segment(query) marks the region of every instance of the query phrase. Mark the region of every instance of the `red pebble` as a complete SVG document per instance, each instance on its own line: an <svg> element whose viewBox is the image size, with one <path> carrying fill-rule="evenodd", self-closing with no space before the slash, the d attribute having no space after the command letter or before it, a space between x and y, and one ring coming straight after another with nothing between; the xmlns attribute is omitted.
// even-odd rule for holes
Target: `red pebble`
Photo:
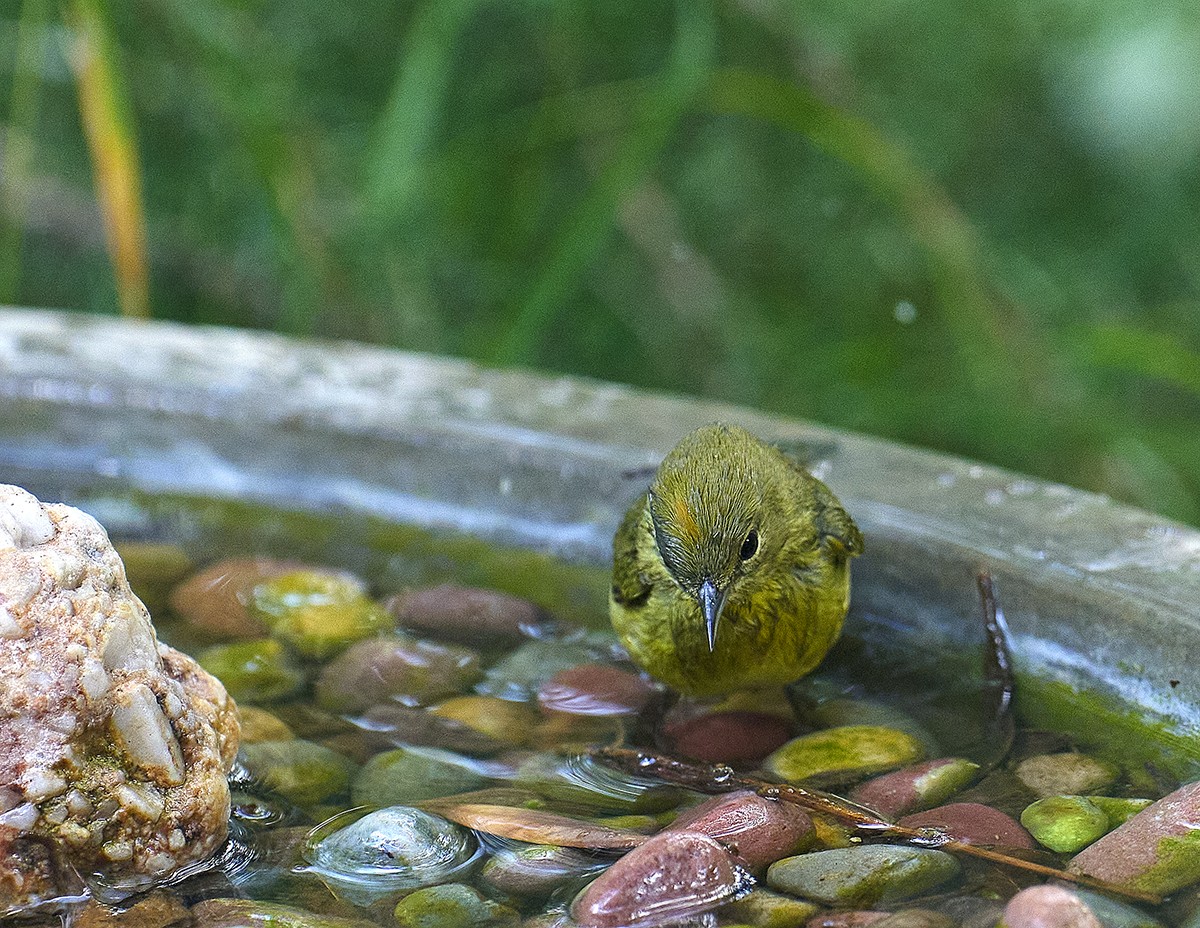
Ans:
<svg viewBox="0 0 1200 928"><path fill-rule="evenodd" d="M653 692L652 686L635 674L602 664L583 664L557 673L538 690L538 702L544 710L589 716L611 716L636 714L645 706Z"/></svg>
<svg viewBox="0 0 1200 928"><path fill-rule="evenodd" d="M1032 849L1036 846L1031 836L1016 820L1004 813L980 803L952 803L900 818L897 824L906 827L936 827L963 843L977 845L997 845L1017 848Z"/></svg>
<svg viewBox="0 0 1200 928"><path fill-rule="evenodd" d="M762 760L793 737L790 724L779 716L751 711L729 711L705 714L668 726L666 733L674 741L676 752L694 759L710 763L753 764Z"/></svg>

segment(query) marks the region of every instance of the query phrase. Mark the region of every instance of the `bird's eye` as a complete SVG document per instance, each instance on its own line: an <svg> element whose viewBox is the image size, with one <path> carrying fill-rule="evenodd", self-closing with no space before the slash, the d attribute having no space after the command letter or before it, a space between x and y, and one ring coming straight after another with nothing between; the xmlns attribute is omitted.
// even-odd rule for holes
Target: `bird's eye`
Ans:
<svg viewBox="0 0 1200 928"><path fill-rule="evenodd" d="M759 546L759 539L757 531L752 529L748 534L741 546L740 553L740 557L742 561L746 561L753 557L757 551Z"/></svg>

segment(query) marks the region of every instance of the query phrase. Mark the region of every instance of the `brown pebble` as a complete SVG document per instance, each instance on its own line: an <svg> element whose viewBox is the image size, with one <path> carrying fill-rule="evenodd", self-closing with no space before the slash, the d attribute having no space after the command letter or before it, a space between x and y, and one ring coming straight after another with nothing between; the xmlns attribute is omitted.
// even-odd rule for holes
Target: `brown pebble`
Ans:
<svg viewBox="0 0 1200 928"><path fill-rule="evenodd" d="M437 586L411 589L390 598L383 604L393 615L400 626L430 634L443 640L476 646L512 646L529 637L533 637L548 624L549 618L545 612L528 600L497 591L446 583Z"/></svg>
<svg viewBox="0 0 1200 928"><path fill-rule="evenodd" d="M90 901L71 923L76 928L164 928L188 917L188 908L175 896L165 891L154 891L141 899L129 908L115 909L94 900Z"/></svg>
<svg viewBox="0 0 1200 928"><path fill-rule="evenodd" d="M768 756L793 736L790 721L773 714L738 710L708 713L683 720L669 725L665 732L674 742L676 752L690 758L710 763L753 764Z"/></svg>
<svg viewBox="0 0 1200 928"><path fill-rule="evenodd" d="M299 562L259 558L239 558L222 560L195 574L172 590L170 597L171 608L195 628L223 638L262 638L271 630L263 620L249 611L248 606L253 589L259 584L304 568Z"/></svg>

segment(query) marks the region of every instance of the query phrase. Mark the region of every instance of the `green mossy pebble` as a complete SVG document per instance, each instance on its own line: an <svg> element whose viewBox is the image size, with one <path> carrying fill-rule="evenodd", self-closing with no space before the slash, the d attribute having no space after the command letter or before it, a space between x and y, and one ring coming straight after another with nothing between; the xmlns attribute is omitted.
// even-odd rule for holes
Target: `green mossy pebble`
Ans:
<svg viewBox="0 0 1200 928"><path fill-rule="evenodd" d="M1125 798L1098 796L1088 796L1089 801L1103 811L1108 818L1108 826L1109 830L1117 827L1139 812L1153 803L1152 799L1138 798Z"/></svg>
<svg viewBox="0 0 1200 928"><path fill-rule="evenodd" d="M286 574L255 586L251 598L251 612L271 626L271 634L308 658L325 659L343 650L352 643L393 627L395 621L383 608L369 599L361 582L349 575L332 572L303 570Z"/></svg>
<svg viewBox="0 0 1200 928"><path fill-rule="evenodd" d="M890 728L908 733L921 743L926 756L937 757L940 750L936 739L910 715L892 706L872 700L840 697L826 700L804 713L802 717L814 727L820 729L853 726L870 726Z"/></svg>
<svg viewBox="0 0 1200 928"><path fill-rule="evenodd" d="M401 805L481 789L487 784L488 778L474 768L472 760L450 752L431 748L405 747L379 753L366 762L353 783L352 800L357 805L382 806Z"/></svg>
<svg viewBox="0 0 1200 928"><path fill-rule="evenodd" d="M862 907L897 902L917 896L955 877L959 872L959 863L950 855L941 851L890 845L871 845L820 851L786 858L773 864L767 872L766 883L774 889L827 904L842 907Z"/></svg>
<svg viewBox="0 0 1200 928"><path fill-rule="evenodd" d="M1110 829L1109 819L1105 812L1083 796L1062 795L1043 798L1029 805L1020 816L1021 823L1040 844L1053 851L1061 853L1073 853L1087 846L1102 836Z"/></svg>
<svg viewBox="0 0 1200 928"><path fill-rule="evenodd" d="M284 741L266 741L243 745L242 752L247 768L270 788L299 806L310 807L345 791L357 769L357 765L347 757L321 745L300 738Z"/></svg>
<svg viewBox="0 0 1200 928"><path fill-rule="evenodd" d="M876 773L900 767L923 758L923 748L918 740L906 732L884 727L855 725L817 731L791 740L772 753L764 762L764 769L785 780L795 782L814 777L827 777L844 773L848 777Z"/></svg>
<svg viewBox="0 0 1200 928"><path fill-rule="evenodd" d="M477 890L460 883L450 883L418 890L406 896L398 902L393 913L399 928L473 928L477 926L515 923L520 917L515 910L484 898Z"/></svg>
<svg viewBox="0 0 1200 928"><path fill-rule="evenodd" d="M201 651L197 658L201 666L220 680L235 701L249 703L267 703L282 700L298 692L305 685L305 675L280 642L273 639L257 639L213 646Z"/></svg>
<svg viewBox="0 0 1200 928"><path fill-rule="evenodd" d="M719 912L722 919L729 919L758 928L792 928L805 922L820 910L819 906L811 902L763 888L756 888L747 895L722 907Z"/></svg>

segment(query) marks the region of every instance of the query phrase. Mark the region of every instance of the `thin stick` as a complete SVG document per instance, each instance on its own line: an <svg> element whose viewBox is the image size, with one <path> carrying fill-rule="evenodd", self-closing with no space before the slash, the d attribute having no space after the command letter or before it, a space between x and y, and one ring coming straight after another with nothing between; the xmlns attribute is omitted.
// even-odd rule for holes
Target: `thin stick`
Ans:
<svg viewBox="0 0 1200 928"><path fill-rule="evenodd" d="M624 748L605 748L592 752L593 759L633 775L661 780L706 793L721 793L744 789L752 790L765 798L791 802L815 813L829 816L854 827L866 837L901 841L915 846L945 850L1042 875L1071 882L1151 904L1160 904L1161 897L1019 858L994 850L958 841L939 829L903 827L884 820L871 810L832 794L799 786L772 783L736 773L726 765L694 765L666 756Z"/></svg>
<svg viewBox="0 0 1200 928"><path fill-rule="evenodd" d="M1003 762L1010 752L1015 734L1015 724L1013 708L1015 692L1015 678L1010 650L1007 624L997 602L990 572L983 570L977 574L976 579L980 597L985 635L984 657L983 662L985 709L988 716L987 724L994 734L988 741L992 748L984 766L990 770Z"/></svg>

